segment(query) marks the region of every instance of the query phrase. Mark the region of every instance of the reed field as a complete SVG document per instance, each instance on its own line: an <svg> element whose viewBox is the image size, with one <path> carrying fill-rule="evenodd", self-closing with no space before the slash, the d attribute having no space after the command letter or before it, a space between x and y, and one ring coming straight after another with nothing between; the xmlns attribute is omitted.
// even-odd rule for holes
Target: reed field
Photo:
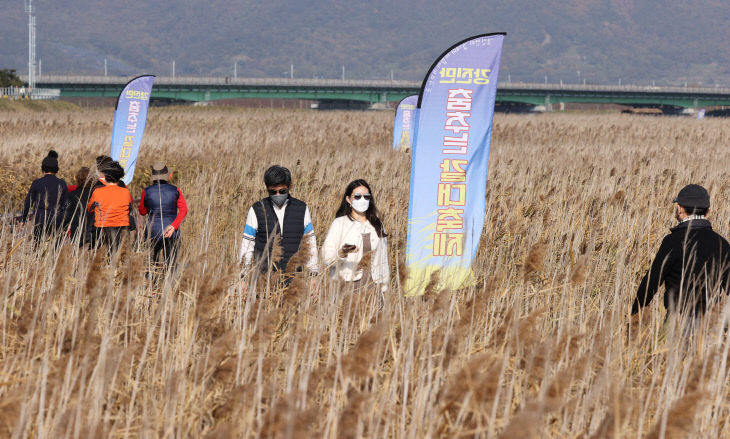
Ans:
<svg viewBox="0 0 730 439"><path fill-rule="evenodd" d="M163 159L173 171L189 205L178 268L152 283L145 274L149 267L144 245L130 241L112 258L67 244L34 251L29 237L8 218L21 210L23 198L49 148L60 152L61 177L70 183L76 170L109 149L113 109L0 110L0 324L0 437L35 438L141 437L414 438L458 437L645 438L730 437L730 341L723 327L730 319L730 306L724 300L707 315L697 336L685 339L671 320L665 326L661 295L634 320L629 314L638 284L669 227L673 225L672 198L688 182L706 185L713 201L709 218L722 236L730 235L730 124L721 119L655 118L609 114L496 115L489 166L486 221L475 268L479 284L459 291L437 291L432 282L423 297L402 296L410 163L409 155L391 150L392 112L329 112L212 107L151 108L132 192L136 197L148 182L150 163ZM264 196L263 173L272 163L290 167L294 181L292 194L310 204L317 238L321 245L348 182L359 177L369 181L388 233L392 281L383 306L375 291L356 293L321 270L312 286L306 274L296 274L289 289L279 288L274 275L241 281L238 252L248 207Z"/></svg>

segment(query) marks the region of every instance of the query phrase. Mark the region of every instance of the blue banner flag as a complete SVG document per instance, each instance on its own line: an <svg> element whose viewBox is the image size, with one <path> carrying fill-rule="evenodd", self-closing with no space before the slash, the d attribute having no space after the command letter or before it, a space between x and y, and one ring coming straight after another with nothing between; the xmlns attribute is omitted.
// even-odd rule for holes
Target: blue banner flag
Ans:
<svg viewBox="0 0 730 439"><path fill-rule="evenodd" d="M417 107L418 95L412 95L401 100L397 107L394 121L393 136L393 148L397 150L410 150L412 146L413 136L413 129L415 125L415 120L417 116Z"/></svg>
<svg viewBox="0 0 730 439"><path fill-rule="evenodd" d="M125 170L124 183L128 185L132 181L139 151L145 127L151 91L155 77L151 75L144 75L133 79L126 84L118 98L114 117L111 148L111 157L120 163Z"/></svg>
<svg viewBox="0 0 730 439"><path fill-rule="evenodd" d="M435 271L440 269L438 287L453 289L473 284L475 278L470 266L477 250L484 223L488 162L500 59L505 33L496 33L476 36L457 43L438 58L424 79L417 104L418 114L412 155L406 261L410 273L405 287L408 295L422 294Z"/></svg>

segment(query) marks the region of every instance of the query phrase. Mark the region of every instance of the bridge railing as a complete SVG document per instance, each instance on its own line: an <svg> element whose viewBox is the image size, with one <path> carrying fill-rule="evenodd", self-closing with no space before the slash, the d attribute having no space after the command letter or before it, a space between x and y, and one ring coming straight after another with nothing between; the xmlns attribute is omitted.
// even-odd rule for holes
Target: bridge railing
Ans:
<svg viewBox="0 0 730 439"><path fill-rule="evenodd" d="M18 99L26 96L26 92L24 86L23 88L17 87L4 87L0 89L0 98L9 99Z"/></svg>
<svg viewBox="0 0 730 439"><path fill-rule="evenodd" d="M31 89L24 87L4 87L0 89L0 99L9 99L13 100L24 99L45 100L56 99L60 99L60 89L39 88Z"/></svg>
<svg viewBox="0 0 730 439"><path fill-rule="evenodd" d="M304 87L308 86L327 87L341 87L364 88L378 87L418 89L422 83L414 81L394 80L357 80L323 79L259 78L207 77L177 77L156 77L155 85L216 85L229 86L233 85L250 86L285 86ZM42 80L43 84L78 84L123 85L135 77L133 76L66 76L44 75Z"/></svg>
<svg viewBox="0 0 730 439"><path fill-rule="evenodd" d="M389 80L366 80L267 78L200 77L157 77L154 84L172 86L176 85L185 86L195 85L204 86L238 86L307 87L326 87L388 89L403 89L418 90L421 85L421 81ZM699 94L730 95L730 87L655 86L633 85L598 85L500 82L498 88L505 90L524 90L629 93L635 92L646 93ZM67 84L122 85L131 80L134 76L66 76L44 75L38 83L47 84Z"/></svg>
<svg viewBox="0 0 730 439"><path fill-rule="evenodd" d="M614 93L629 92L654 93L704 94L725 94L730 95L730 88L726 87L691 87L667 86L619 85L593 85L571 84L520 83L518 82L507 82L499 84L498 88L509 90L543 90L589 92L610 92Z"/></svg>
<svg viewBox="0 0 730 439"><path fill-rule="evenodd" d="M37 88L32 91L31 98L33 99L46 100L50 100L59 99L61 94L60 89L42 88Z"/></svg>

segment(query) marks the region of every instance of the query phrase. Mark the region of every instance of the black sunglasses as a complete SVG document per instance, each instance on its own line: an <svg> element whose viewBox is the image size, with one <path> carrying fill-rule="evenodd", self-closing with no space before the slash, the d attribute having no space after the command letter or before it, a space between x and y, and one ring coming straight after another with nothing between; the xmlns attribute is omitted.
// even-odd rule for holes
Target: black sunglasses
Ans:
<svg viewBox="0 0 730 439"><path fill-rule="evenodd" d="M290 189L282 189L276 190L272 189L268 189L268 193L271 195L277 194L287 194L289 190Z"/></svg>
<svg viewBox="0 0 730 439"><path fill-rule="evenodd" d="M366 200L370 200L372 196L370 195L372 194L353 194L352 197L356 200L360 200L358 199L363 198Z"/></svg>

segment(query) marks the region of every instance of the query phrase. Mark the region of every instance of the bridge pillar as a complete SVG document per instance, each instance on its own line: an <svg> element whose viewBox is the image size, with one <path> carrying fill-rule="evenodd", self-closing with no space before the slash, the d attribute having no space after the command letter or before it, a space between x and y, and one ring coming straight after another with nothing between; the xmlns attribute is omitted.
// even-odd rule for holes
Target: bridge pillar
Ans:
<svg viewBox="0 0 730 439"><path fill-rule="evenodd" d="M551 98L550 94L547 94L545 97L545 111L548 112L552 112L553 110L552 104L551 102Z"/></svg>

